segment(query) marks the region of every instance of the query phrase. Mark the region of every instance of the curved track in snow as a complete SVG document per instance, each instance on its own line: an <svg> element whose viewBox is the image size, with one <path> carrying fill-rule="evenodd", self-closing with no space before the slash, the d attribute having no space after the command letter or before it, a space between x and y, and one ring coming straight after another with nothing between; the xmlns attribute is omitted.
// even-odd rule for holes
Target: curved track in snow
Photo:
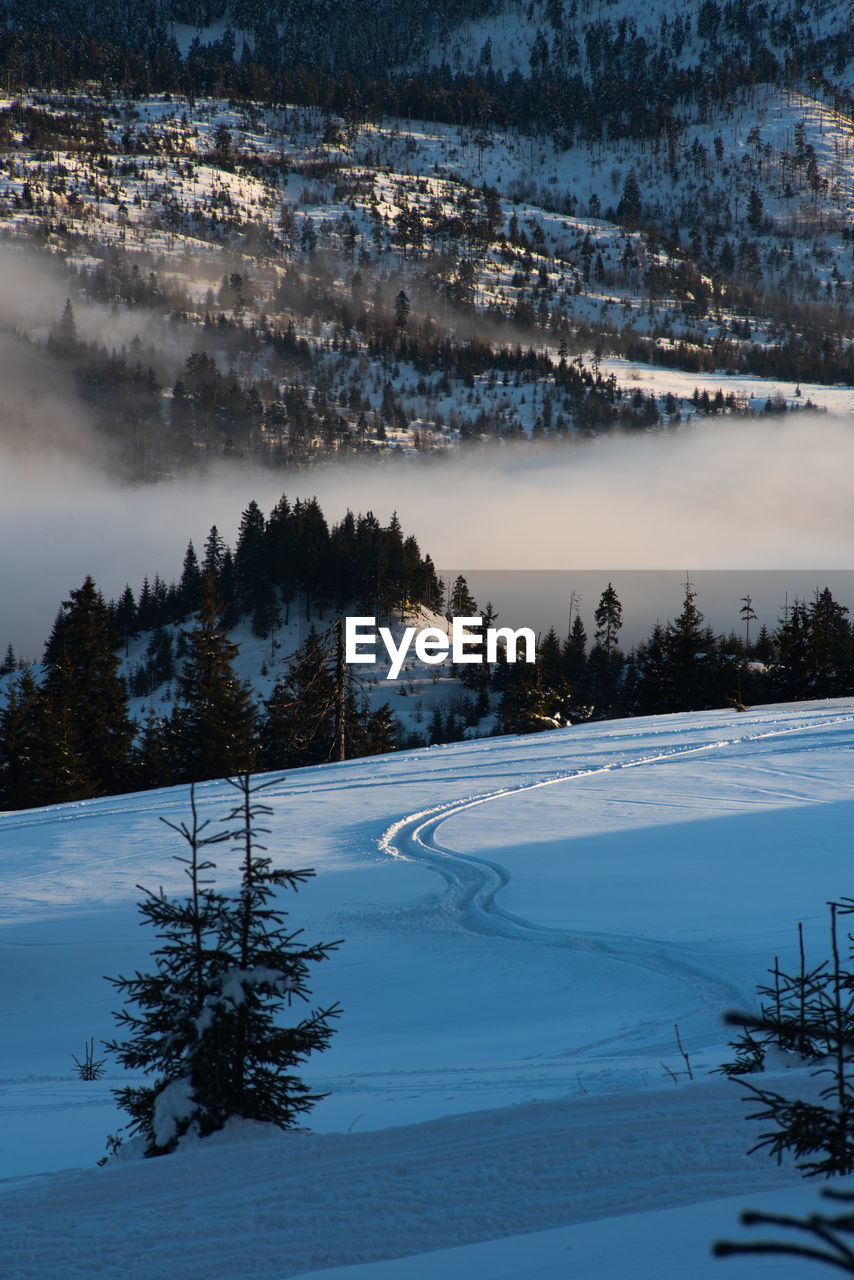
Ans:
<svg viewBox="0 0 854 1280"><path fill-rule="evenodd" d="M447 884L443 905L446 914L471 931L581 951L596 952L612 960L643 968L684 982L703 1003L736 1003L743 997L738 988L704 967L688 962L685 946L628 935L566 930L542 924L507 911L495 899L513 878L499 862L447 848L436 837L443 823L471 809L523 793L612 772L643 767L770 738L779 738L854 719L854 715L834 714L820 724L768 729L622 758L595 767L571 769L512 786L499 788L408 814L387 827L378 841L379 850L391 856L419 862L437 871Z"/></svg>

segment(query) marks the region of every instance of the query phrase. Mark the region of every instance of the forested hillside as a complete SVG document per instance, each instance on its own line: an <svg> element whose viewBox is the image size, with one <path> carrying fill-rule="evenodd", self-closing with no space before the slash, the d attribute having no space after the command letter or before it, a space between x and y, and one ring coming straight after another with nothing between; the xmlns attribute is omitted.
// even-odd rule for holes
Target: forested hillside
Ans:
<svg viewBox="0 0 854 1280"><path fill-rule="evenodd" d="M249 769L279 770L496 734L546 731L590 720L854 695L854 634L848 610L825 588L787 605L775 628L759 625L750 594L742 598L731 632L719 635L705 622L694 585L686 579L681 612L630 648L622 648L623 606L611 582L602 592L587 628L576 603L563 639L551 628L529 653L501 632L492 658L484 636L500 615L494 602L476 602L463 575L442 579L395 517L384 528L370 512L329 526L316 500L290 502L284 494L267 518L254 501L243 514L233 551L213 525L199 555L189 542L178 579L169 583L157 572L107 602L90 576L62 602L40 662L27 661L9 645L0 669L0 808L12 809L230 775ZM450 635L455 618L481 618L461 660L451 652L433 662L418 656L410 641L419 628ZM396 670L382 645L371 657L346 658L345 615L384 624L401 654Z"/></svg>
<svg viewBox="0 0 854 1280"><path fill-rule="evenodd" d="M52 273L53 316L34 319L12 301L7 338L70 380L114 467L127 476L153 481L214 456L238 456L277 466L398 450L421 454L486 443L669 429L688 419L849 407L840 387L853 387L851 27L843 9L820 5L684 4L629 15L621 4L552 3L508 4L488 18L477 5L384 7L336 6L333 20L323 6L134 5L132 19L121 7L12 5L0 42L0 226L11 253L26 245Z"/></svg>

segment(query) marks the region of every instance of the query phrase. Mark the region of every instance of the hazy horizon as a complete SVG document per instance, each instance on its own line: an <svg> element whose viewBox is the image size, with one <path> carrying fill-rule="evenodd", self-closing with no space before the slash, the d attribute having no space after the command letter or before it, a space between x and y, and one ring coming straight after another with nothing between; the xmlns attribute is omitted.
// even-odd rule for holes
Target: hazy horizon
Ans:
<svg viewBox="0 0 854 1280"><path fill-rule="evenodd" d="M396 510L403 527L446 573L559 571L602 578L579 587L588 634L597 597L612 576L643 570L675 575L676 584L710 571L739 570L730 620L717 621L718 606L703 608L715 629L737 627L739 595L763 596L757 576L763 571L819 573L821 580L850 566L848 477L854 458L850 423L821 416L774 421L700 424L662 435L617 436L565 446L496 448L432 462L382 460L373 464L325 465L298 474L218 462L204 472L150 485L121 485L110 479L92 461L47 448L29 452L0 451L0 536L7 551L0 564L3 607L0 646L12 641L17 653L37 658L61 601L90 574L107 598L117 597L128 582L137 593L145 575L177 580L188 540L200 553L211 525L233 546L242 512L254 498L267 515L280 497L317 497L331 524L350 510L371 511L385 524ZM657 591L643 617L667 619L679 611L682 589ZM792 576L792 586L775 585L777 614L761 619L771 626L784 606L784 592L810 594L802 578ZM752 481L725 482L729 459L737 444ZM561 633L566 601L551 619ZM495 606L512 608L509 596ZM537 604L536 618L550 617ZM482 604L485 592L472 588Z"/></svg>

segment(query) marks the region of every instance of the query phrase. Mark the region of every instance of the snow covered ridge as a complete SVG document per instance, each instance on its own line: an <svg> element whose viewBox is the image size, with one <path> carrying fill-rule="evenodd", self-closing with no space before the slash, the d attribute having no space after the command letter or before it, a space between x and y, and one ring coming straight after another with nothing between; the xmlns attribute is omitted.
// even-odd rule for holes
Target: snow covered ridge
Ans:
<svg viewBox="0 0 854 1280"><path fill-rule="evenodd" d="M375 616L347 616L345 623L345 662L349 664L375 663L377 659L375 648L378 634L386 649L390 663L385 679L397 680L413 640L416 657L427 665L443 664L450 655L454 664L472 664L495 663L498 659L498 645L502 644L508 662L515 664L521 645L525 663L536 663L536 637L532 628L487 627L482 636L474 633L483 630L483 618L479 616L453 617L450 636L439 627L422 628L406 627L397 645L391 628L382 626L377 630ZM473 644L482 646L478 651L472 651Z"/></svg>

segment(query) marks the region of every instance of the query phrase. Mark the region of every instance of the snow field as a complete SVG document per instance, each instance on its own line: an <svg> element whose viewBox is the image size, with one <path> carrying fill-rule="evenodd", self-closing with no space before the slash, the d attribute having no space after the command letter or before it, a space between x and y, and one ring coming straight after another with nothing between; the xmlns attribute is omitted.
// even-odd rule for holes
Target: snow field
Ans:
<svg viewBox="0 0 854 1280"><path fill-rule="evenodd" d="M318 876L286 904L307 939L346 940L313 977L317 1004L340 1000L345 1012L329 1051L306 1064L304 1078L330 1095L311 1115L312 1132L281 1133L244 1125L161 1160L93 1165L120 1121L109 1096L121 1073L87 1085L73 1077L71 1054L112 1034L113 992L103 977L146 965L152 939L136 925L137 884L182 890L173 836L157 819L186 813L186 789L91 801L0 818L3 883L0 1000L6 1050L0 1099L0 1246L7 1274L20 1278L204 1276L208 1280L305 1275L359 1263L352 1276L413 1280L431 1273L430 1250L455 1250L435 1265L452 1277L491 1273L498 1238L512 1237L496 1276L552 1276L571 1260L572 1276L623 1276L630 1258L640 1276L762 1275L758 1264L706 1259L713 1237L737 1234L737 1210L767 1192L808 1202L814 1188L789 1191L797 1177L761 1155L746 1156L752 1133L736 1086L708 1073L728 1056L722 1010L749 1002L775 954L783 967L795 957L797 920L805 921L809 957L825 955L826 900L849 892L854 707L842 701L590 724L531 737L485 740L271 776L269 848L282 865L314 866ZM218 819L231 805L223 783L199 788L202 815ZM219 860L222 885L236 880L227 853ZM674 1023L692 1064L691 1082L675 1040Z"/></svg>

